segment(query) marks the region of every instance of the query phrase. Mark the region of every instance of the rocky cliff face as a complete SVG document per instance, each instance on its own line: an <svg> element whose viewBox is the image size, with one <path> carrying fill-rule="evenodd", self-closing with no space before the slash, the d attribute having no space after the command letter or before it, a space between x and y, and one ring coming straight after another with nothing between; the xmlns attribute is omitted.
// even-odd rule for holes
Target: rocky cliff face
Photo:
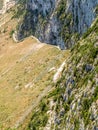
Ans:
<svg viewBox="0 0 98 130"><path fill-rule="evenodd" d="M27 10L23 20L20 26L19 27L19 34L18 38L20 39L28 35L32 34L36 36L40 41L56 45L58 45L62 48L68 47L66 48L68 48L74 44L76 39L77 39L77 33L81 34L84 33L91 24L94 19L96 16L96 8L98 4L98 0L65 0L67 1L61 0L53 0L55 1L49 0L29 0L27 4L26 5L26 10Z"/></svg>
<svg viewBox="0 0 98 130"><path fill-rule="evenodd" d="M84 33L91 24L94 19L95 19L96 15L96 7L98 4L98 0L68 0L67 3L67 10L71 11L73 15L73 22L74 26L73 29L78 32L80 33Z"/></svg>

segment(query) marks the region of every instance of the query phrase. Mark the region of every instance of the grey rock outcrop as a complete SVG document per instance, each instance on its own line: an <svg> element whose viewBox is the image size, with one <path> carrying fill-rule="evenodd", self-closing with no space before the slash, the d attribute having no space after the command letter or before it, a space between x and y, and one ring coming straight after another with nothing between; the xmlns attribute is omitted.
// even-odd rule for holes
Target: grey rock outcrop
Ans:
<svg viewBox="0 0 98 130"><path fill-rule="evenodd" d="M96 12L95 10L98 4L98 0L66 0L68 1L60 0L29 0L27 4L26 2L26 8L28 12L24 17L23 24L22 22L21 29L19 26L19 32L23 35L19 38L22 38L31 34L32 34L38 38L41 42L45 42L51 44L60 46L62 49L71 47L75 42L73 36L76 33L83 34L91 25L96 16Z"/></svg>
<svg viewBox="0 0 98 130"><path fill-rule="evenodd" d="M87 29L87 28L91 26L91 24L95 18L96 17L96 13L95 11L96 7L98 4L98 0L67 0L67 11L72 11L73 15L74 30L80 33L84 33Z"/></svg>

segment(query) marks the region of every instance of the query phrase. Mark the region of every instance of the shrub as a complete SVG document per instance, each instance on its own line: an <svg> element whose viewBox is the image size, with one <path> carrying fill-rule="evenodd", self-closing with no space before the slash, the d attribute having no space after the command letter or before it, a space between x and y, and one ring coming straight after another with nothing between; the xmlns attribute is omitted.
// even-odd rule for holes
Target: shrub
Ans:
<svg viewBox="0 0 98 130"><path fill-rule="evenodd" d="M40 104L40 108L42 112L45 111L47 111L47 104L46 103L42 101Z"/></svg>

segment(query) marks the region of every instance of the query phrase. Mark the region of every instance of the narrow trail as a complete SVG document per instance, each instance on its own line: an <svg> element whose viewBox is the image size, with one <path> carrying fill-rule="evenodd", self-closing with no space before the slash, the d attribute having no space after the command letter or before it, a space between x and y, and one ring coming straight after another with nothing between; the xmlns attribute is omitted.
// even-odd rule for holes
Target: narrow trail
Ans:
<svg viewBox="0 0 98 130"><path fill-rule="evenodd" d="M23 114L20 118L15 124L13 128L17 128L16 129L22 124L23 124L23 123L26 118L27 116L28 118L28 116L36 106L38 106L39 103L43 97L47 95L47 94L51 89L52 87L51 86L47 86L41 93L36 100L36 103L34 100L31 106L29 107L27 111L26 110L24 114L23 112Z"/></svg>

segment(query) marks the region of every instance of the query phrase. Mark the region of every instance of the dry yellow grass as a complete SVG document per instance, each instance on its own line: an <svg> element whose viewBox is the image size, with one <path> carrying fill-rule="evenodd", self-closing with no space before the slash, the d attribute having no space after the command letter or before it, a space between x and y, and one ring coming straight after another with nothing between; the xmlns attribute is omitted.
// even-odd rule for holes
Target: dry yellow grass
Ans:
<svg viewBox="0 0 98 130"><path fill-rule="evenodd" d="M15 124L25 112L29 107L32 103L36 102L36 101L38 97L46 87L50 85L52 81L53 75L56 71L48 72L52 67L58 68L59 66L65 58L69 55L69 51L61 51L56 48L56 47L42 43L38 43L38 41L37 40L30 37L19 43L14 43L14 42L10 37L10 31L15 28L16 23L15 22L15 18L4 25L1 29L6 28L6 32L4 33L0 33L0 129L3 130L6 128L10 127L10 128L14 126Z"/></svg>

